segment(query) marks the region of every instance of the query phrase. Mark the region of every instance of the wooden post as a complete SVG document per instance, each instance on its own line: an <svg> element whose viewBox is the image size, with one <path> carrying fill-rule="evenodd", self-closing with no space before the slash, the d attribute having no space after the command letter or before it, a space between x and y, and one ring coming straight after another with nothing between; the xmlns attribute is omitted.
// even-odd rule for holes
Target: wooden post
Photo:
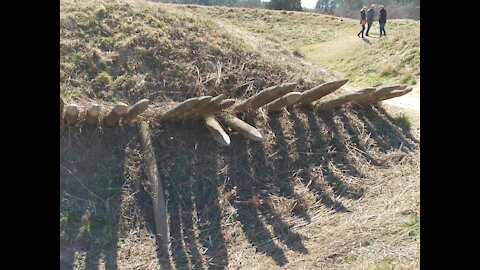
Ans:
<svg viewBox="0 0 480 270"><path fill-rule="evenodd" d="M128 109L128 105L124 103L120 102L121 103L117 103L105 117L104 120L105 125L109 127L112 127L118 124L122 116L125 115Z"/></svg>
<svg viewBox="0 0 480 270"><path fill-rule="evenodd" d="M70 104L66 106L65 111L65 117L67 120L68 124L73 125L78 121L79 108L77 104Z"/></svg>
<svg viewBox="0 0 480 270"><path fill-rule="evenodd" d="M224 146L229 146L230 144L230 138L225 132L219 122L212 116L206 116L208 117L204 118L204 123L207 128L215 140L219 143Z"/></svg>
<svg viewBox="0 0 480 270"><path fill-rule="evenodd" d="M245 112L255 110L262 106L267 104L282 96L296 88L297 84L295 83L285 83L285 84L274 86L264 89L258 93L251 97L243 101L236 105L235 104L234 110L238 112Z"/></svg>
<svg viewBox="0 0 480 270"><path fill-rule="evenodd" d="M324 111L330 110L336 107L342 106L343 105L349 102L354 102L359 99L364 98L371 96L376 89L377 88L366 88L353 93L349 94L318 104L317 107L319 110Z"/></svg>
<svg viewBox="0 0 480 270"><path fill-rule="evenodd" d="M300 92L292 92L288 93L282 97L268 104L266 108L268 114L269 113L276 112L281 110L284 107L293 104L301 97L302 93Z"/></svg>
<svg viewBox="0 0 480 270"><path fill-rule="evenodd" d="M161 116L160 115L160 120L165 121L172 120L179 115L183 114L185 112L191 110L199 101L199 97L194 97L196 98L191 98L186 100L175 106L166 112Z"/></svg>
<svg viewBox="0 0 480 270"><path fill-rule="evenodd" d="M100 115L101 107L99 104L93 104L87 109L85 119L87 124L91 125L95 125L97 124L99 115Z"/></svg>
<svg viewBox="0 0 480 270"><path fill-rule="evenodd" d="M64 104L65 104L64 100L60 97L60 119L61 121L63 116Z"/></svg>
<svg viewBox="0 0 480 270"><path fill-rule="evenodd" d="M149 131L148 124L144 120L140 124L141 137L144 153L144 159L146 166L146 174L149 181L152 186L153 196L153 205L156 234L160 236L166 246L169 242L168 230L167 215L167 210L161 180L158 171L157 163Z"/></svg>
<svg viewBox="0 0 480 270"><path fill-rule="evenodd" d="M333 92L338 89L348 81L348 79L343 79L345 80L342 80L330 82L325 83L303 92L301 97L294 103L298 105L299 106L306 105L315 101Z"/></svg>
<svg viewBox="0 0 480 270"><path fill-rule="evenodd" d="M138 115L139 115L149 108L148 107L148 106L150 102L148 99L142 99L130 107L127 112L123 118L122 122L128 124L134 121Z"/></svg>
<svg viewBox="0 0 480 270"><path fill-rule="evenodd" d="M254 127L245 122L238 118L232 115L231 115L226 114L221 116L222 120L229 126L233 129L237 131L241 134L247 138L257 141L263 141L264 139L261 133Z"/></svg>

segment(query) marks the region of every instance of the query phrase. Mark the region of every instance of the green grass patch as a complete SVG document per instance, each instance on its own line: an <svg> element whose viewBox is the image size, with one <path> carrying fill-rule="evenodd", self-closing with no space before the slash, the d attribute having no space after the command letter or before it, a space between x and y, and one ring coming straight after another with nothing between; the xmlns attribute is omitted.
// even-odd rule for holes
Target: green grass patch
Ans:
<svg viewBox="0 0 480 270"><path fill-rule="evenodd" d="M363 240L360 244L361 247L366 247L372 245L374 241L374 239L367 239Z"/></svg>
<svg viewBox="0 0 480 270"><path fill-rule="evenodd" d="M95 81L99 83L101 86L105 86L111 83L112 81L112 79L110 75L106 71L102 71L95 77Z"/></svg>
<svg viewBox="0 0 480 270"><path fill-rule="evenodd" d="M392 270L394 269L394 265L389 262L384 261L382 262L381 262L375 265L374 269L377 270Z"/></svg>
<svg viewBox="0 0 480 270"><path fill-rule="evenodd" d="M402 113L398 116L393 119L396 121L397 125L398 124L403 128L409 130L411 129L411 123L410 118L406 115Z"/></svg>
<svg viewBox="0 0 480 270"><path fill-rule="evenodd" d="M417 214L410 216L409 220L403 224L402 223L402 227L406 230L406 235L409 237L416 237L420 232L420 218Z"/></svg>

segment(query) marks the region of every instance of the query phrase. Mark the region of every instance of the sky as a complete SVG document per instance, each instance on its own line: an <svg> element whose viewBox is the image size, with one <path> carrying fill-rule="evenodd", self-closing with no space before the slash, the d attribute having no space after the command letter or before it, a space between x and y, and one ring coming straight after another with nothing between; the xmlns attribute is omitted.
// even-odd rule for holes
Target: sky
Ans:
<svg viewBox="0 0 480 270"><path fill-rule="evenodd" d="M318 0L301 0L301 4L303 8L307 8L312 9L314 8ZM263 2L268 2L271 0L260 0Z"/></svg>
<svg viewBox="0 0 480 270"><path fill-rule="evenodd" d="M317 0L301 0L301 3L302 7L312 9L314 8L317 2Z"/></svg>

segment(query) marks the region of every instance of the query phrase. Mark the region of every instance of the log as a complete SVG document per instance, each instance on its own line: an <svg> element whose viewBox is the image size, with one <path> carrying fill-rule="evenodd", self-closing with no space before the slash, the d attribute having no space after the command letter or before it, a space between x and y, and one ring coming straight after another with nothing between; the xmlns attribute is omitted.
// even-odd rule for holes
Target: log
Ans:
<svg viewBox="0 0 480 270"><path fill-rule="evenodd" d="M255 110L262 106L267 104L281 97L296 88L297 84L295 83L285 83L285 84L274 86L264 89L258 93L251 97L243 101L236 105L235 104L234 110L238 112L245 112Z"/></svg>
<svg viewBox="0 0 480 270"><path fill-rule="evenodd" d="M65 117L69 125L74 125L76 122L77 124L79 112L80 111L78 105L76 104L70 104L66 106L65 111Z"/></svg>
<svg viewBox="0 0 480 270"><path fill-rule="evenodd" d="M98 121L98 118L100 114L101 110L101 106L98 104L93 104L87 109L85 119L87 124L92 125L96 125Z"/></svg>
<svg viewBox="0 0 480 270"><path fill-rule="evenodd" d="M221 118L226 124L247 138L250 139L257 141L263 141L264 139L261 133L254 127L245 122L238 118L232 115L222 115Z"/></svg>
<svg viewBox="0 0 480 270"><path fill-rule="evenodd" d="M146 174L149 182L152 186L153 198L153 206L156 235L160 236L164 243L164 245L168 245L169 241L168 233L167 210L166 203L163 191L162 183L159 175L156 158L150 136L148 124L143 120L140 124L141 137L144 153L143 157L146 165Z"/></svg>
<svg viewBox="0 0 480 270"><path fill-rule="evenodd" d="M148 109L148 106L150 102L148 99L142 99L130 107L127 112L123 118L122 122L128 124L134 121L137 117L139 115Z"/></svg>
<svg viewBox="0 0 480 270"><path fill-rule="evenodd" d="M105 125L109 127L112 127L119 124L121 117L125 115L128 109L128 105L124 103L120 102L121 103L117 103L105 117L104 120Z"/></svg>
<svg viewBox="0 0 480 270"><path fill-rule="evenodd" d="M359 99L364 98L371 96L376 89L377 88L366 88L353 93L349 94L321 103L317 105L318 110L325 111L330 110L336 107L338 107L350 102L354 102Z"/></svg>
<svg viewBox="0 0 480 270"><path fill-rule="evenodd" d="M163 114L159 119L163 121L173 120L175 118L179 115L184 113L185 112L191 110L199 101L199 97L194 97L196 98L191 98L186 100L175 106Z"/></svg>
<svg viewBox="0 0 480 270"><path fill-rule="evenodd" d="M268 114L269 113L276 112L281 110L283 107L288 106L293 104L301 97L302 93L300 92L291 92L289 93L288 93L282 97L268 104L266 108Z"/></svg>
<svg viewBox="0 0 480 270"><path fill-rule="evenodd" d="M306 105L311 103L333 92L338 89L345 84L348 80L349 79L345 79L343 80L328 82L320 85L306 91L302 93L302 96L294 103L298 106Z"/></svg>
<svg viewBox="0 0 480 270"><path fill-rule="evenodd" d="M204 123L207 128L213 137L215 141L219 143L224 146L229 146L231 141L230 138L223 129L219 122L212 116L208 116L204 118Z"/></svg>

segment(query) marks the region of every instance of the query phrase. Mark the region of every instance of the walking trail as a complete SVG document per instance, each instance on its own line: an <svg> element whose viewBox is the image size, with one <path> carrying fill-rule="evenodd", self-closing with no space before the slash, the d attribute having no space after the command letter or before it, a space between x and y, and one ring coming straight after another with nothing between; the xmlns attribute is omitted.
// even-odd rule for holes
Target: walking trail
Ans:
<svg viewBox="0 0 480 270"><path fill-rule="evenodd" d="M376 34L370 33L370 37L363 39L357 37L356 34L348 30L343 32L335 39L325 42L306 46L301 49L301 51L305 58L315 64L320 66L327 61L330 60L346 56L356 51L361 50L367 51L370 43L377 42L380 37ZM420 110L420 80L411 93L403 96L383 101L384 103L402 108L419 112ZM347 86L341 87L348 91L354 91L354 88Z"/></svg>

